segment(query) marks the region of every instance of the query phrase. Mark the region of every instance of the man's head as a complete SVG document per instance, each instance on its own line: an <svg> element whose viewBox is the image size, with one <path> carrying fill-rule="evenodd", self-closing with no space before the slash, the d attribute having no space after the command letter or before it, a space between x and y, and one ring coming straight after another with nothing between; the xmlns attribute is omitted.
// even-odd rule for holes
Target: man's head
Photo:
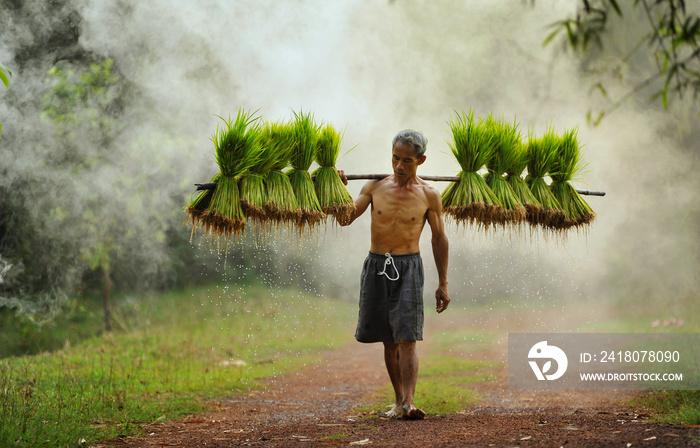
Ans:
<svg viewBox="0 0 700 448"><path fill-rule="evenodd" d="M426 157L424 154L426 148L427 140L420 132L410 130L402 130L394 137L392 145L392 164L395 177L407 181L416 177L417 167L425 161Z"/></svg>
<svg viewBox="0 0 700 448"><path fill-rule="evenodd" d="M395 147L397 142L401 142L408 145L412 146L416 154L416 157L419 158L423 156L427 148L427 140L425 136L420 132L413 130L409 129L405 129L398 132L394 138L392 142L392 148Z"/></svg>

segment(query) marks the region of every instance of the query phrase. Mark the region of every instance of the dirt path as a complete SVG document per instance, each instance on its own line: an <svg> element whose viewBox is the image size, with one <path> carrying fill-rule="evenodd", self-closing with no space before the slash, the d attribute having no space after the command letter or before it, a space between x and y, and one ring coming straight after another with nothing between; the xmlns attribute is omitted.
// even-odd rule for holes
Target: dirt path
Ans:
<svg viewBox="0 0 700 448"><path fill-rule="evenodd" d="M370 415L358 415L352 409L367 403L376 389L388 383L388 377L384 369L381 344L357 344L325 353L322 365L269 380L267 389L215 403L215 413L188 417L182 421L151 425L144 437L123 439L110 443L109 447L226 447L241 446L296 447L342 445L361 445L403 447L562 447L637 447L655 447L700 446L700 428L650 423L646 411L629 407L630 392L554 392L508 391L505 368L496 372L497 381L475 384L475 389L484 399L458 415L430 416L424 421L389 420ZM480 356L502 360L502 343Z"/></svg>

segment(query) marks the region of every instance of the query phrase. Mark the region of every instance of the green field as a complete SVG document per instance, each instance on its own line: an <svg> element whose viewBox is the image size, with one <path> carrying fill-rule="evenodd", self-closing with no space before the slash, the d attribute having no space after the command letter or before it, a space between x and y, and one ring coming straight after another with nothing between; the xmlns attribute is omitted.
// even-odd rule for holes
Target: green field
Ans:
<svg viewBox="0 0 700 448"><path fill-rule="evenodd" d="M353 304L292 290L284 291L262 286L221 286L145 297L120 304L120 330L110 334L88 338L79 343L67 343L62 350L23 357L10 357L0 360L0 446L35 447L67 447L88 446L102 440L137 434L144 423L176 418L189 413L205 410L207 398L228 396L262 386L258 379L286 372L316 362L318 352L350 342L356 311ZM349 331L337 331L346 326Z"/></svg>

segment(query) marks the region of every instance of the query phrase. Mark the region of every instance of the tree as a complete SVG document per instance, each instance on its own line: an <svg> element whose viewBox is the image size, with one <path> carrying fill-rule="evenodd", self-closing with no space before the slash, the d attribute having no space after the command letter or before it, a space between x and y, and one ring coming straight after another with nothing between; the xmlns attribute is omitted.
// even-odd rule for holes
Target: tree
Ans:
<svg viewBox="0 0 700 448"><path fill-rule="evenodd" d="M25 0L0 3L0 24L5 36L18 36L7 44L13 55L6 63L23 83L14 83L3 100L11 114L3 118L5 126L0 167L0 316L16 315L42 325L62 313L70 313L82 293L95 291L105 297L117 292L134 293L180 285L207 282L215 277L204 275L220 272L217 255L204 247L193 250L188 232L182 230L182 208L191 196L194 182L201 181L202 176L189 177L202 155L193 149L200 141L186 136L185 127L178 126L137 86L120 73L117 63L82 46L82 6L70 0ZM116 324L120 308L114 307Z"/></svg>
<svg viewBox="0 0 700 448"><path fill-rule="evenodd" d="M55 66L48 71L47 79L50 89L43 99L43 116L53 124L64 149L55 153L59 156L53 161L57 168L71 171L77 174L92 170L100 163L104 163L121 126L116 117L117 102L122 93L120 79L112 73L113 60L109 59L90 63L89 69L81 72ZM114 259L120 255L121 247L117 235L124 232L122 220L112 213L101 213L104 204L110 204L109 190L92 189L82 192L84 185L75 185L76 189L86 195L87 210L79 216L72 215L73 225L81 229L84 243L80 250L82 257L92 271L101 271L103 278L103 302L105 330L112 331L111 295L114 284L111 273ZM71 219L64 215L63 220Z"/></svg>
<svg viewBox="0 0 700 448"><path fill-rule="evenodd" d="M580 0L576 17L564 19L553 24L554 29L545 41L545 45L551 43L555 37L563 35L564 46L580 53L587 58L584 65L589 73L595 73L596 80L593 87L610 101L609 106L594 118L589 111L589 120L597 125L606 113L610 113L639 92L651 89L650 100L660 99L665 110L669 105L669 97L675 96L680 100L689 95L695 100L700 92L700 16L687 8L684 0L635 0L621 4L616 0ZM631 86L616 98L609 98L608 84L611 79L630 82ZM599 64L594 63L605 50L605 57ZM616 55L611 47L615 47L621 51ZM641 72L643 76L634 80L634 76Z"/></svg>

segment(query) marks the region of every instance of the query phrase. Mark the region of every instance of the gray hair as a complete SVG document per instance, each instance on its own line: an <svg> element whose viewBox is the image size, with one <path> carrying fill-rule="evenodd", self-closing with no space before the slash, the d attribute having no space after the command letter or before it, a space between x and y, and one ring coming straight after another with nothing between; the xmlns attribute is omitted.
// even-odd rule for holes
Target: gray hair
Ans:
<svg viewBox="0 0 700 448"><path fill-rule="evenodd" d="M399 142L413 146L417 157L419 158L423 156L427 148L427 139L421 132L409 129L406 129L399 131L393 139L392 144L392 148Z"/></svg>

